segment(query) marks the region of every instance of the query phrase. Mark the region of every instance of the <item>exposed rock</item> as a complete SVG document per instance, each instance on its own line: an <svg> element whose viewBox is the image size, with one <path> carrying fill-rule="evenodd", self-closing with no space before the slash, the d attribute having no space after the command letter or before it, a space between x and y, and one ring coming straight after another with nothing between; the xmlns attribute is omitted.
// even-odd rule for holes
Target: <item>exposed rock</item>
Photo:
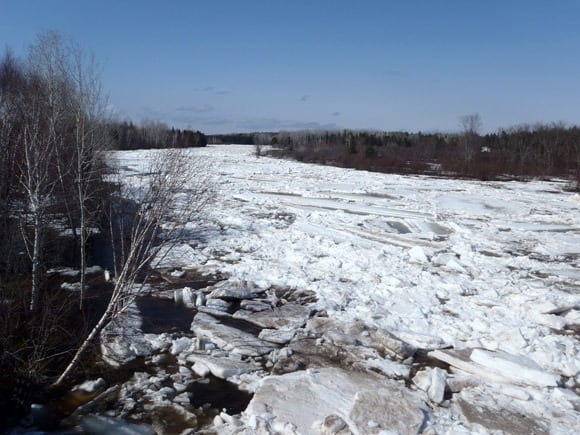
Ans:
<svg viewBox="0 0 580 435"><path fill-rule="evenodd" d="M367 434L389 431L405 434L416 434L422 425L426 414L424 403L413 393L397 382L386 380L376 375L347 371L335 368L302 371L279 376L270 376L261 381L253 398L244 413L255 421L267 413L269 430L274 433L279 427L289 429L291 424L294 433L307 434L331 433L336 434L356 433Z"/></svg>
<svg viewBox="0 0 580 435"><path fill-rule="evenodd" d="M278 329L296 329L304 326L310 314L310 309L304 306L289 303L271 310L256 312L252 312L244 310L240 310L234 313L233 317L243 319L253 323L263 328Z"/></svg>
<svg viewBox="0 0 580 435"><path fill-rule="evenodd" d="M197 337L209 340L214 343L220 348L227 350L234 354L249 356L257 356L267 354L276 348L276 346L258 338L251 334L221 323L214 317L200 312L195 315L191 328Z"/></svg>

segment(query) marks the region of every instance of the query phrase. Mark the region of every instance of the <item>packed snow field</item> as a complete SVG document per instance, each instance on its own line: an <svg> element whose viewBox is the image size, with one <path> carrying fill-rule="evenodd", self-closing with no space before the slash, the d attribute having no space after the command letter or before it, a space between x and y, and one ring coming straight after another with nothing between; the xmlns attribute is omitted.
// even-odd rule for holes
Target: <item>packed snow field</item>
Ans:
<svg viewBox="0 0 580 435"><path fill-rule="evenodd" d="M175 278L191 272L225 279L205 289L176 288L175 297L196 311L189 335L143 334L143 347L132 344L134 354L152 355L166 349L178 358L180 378L162 400L188 410L189 403L181 387L195 377L212 375L225 379L254 394L242 413L219 413L205 429L225 433L430 433L576 433L580 424L580 196L564 191L564 182L484 182L372 173L254 156L253 147L232 145L190 150L190 155L211 171L218 190L217 199L200 222L191 223L191 239L176 248L156 267ZM161 151L115 153L128 180L147 167L147 159ZM154 388L136 373L132 388ZM131 398L131 383L121 394Z"/></svg>

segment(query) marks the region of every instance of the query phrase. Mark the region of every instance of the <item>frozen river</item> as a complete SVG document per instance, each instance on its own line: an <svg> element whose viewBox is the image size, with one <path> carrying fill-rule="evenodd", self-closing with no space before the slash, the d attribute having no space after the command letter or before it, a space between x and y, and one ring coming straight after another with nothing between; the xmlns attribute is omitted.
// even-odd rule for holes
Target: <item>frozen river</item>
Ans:
<svg viewBox="0 0 580 435"><path fill-rule="evenodd" d="M574 433L580 426L580 341L580 195L564 191L564 182L485 182L371 173L254 156L253 147L232 145L190 150L192 159L200 159L211 172L219 193L202 222L191 223L192 237L164 261L167 268L227 276L213 295L196 289L198 307L203 305L192 325L193 337L185 337L172 352L199 374L205 367L255 395L245 411L231 418L218 416L212 424L219 433L281 433L378 433L382 430L434 433L466 433L499 430L517 433ZM232 322L211 326L221 308L225 317L243 319L263 329L251 353L231 344ZM293 361L292 355L304 354L305 336L319 353L346 352L343 363L321 363L320 357ZM136 173L151 152L118 152L125 174ZM229 363L233 355L241 355L240 364L262 364L261 370L219 370L220 357ZM272 313L270 320L258 319L256 313L270 312L257 304L291 311ZM293 322L299 311L290 307L308 307L304 320ZM295 369L272 370L283 359ZM393 404L392 394L400 395L399 405ZM237 295L224 296L229 285Z"/></svg>

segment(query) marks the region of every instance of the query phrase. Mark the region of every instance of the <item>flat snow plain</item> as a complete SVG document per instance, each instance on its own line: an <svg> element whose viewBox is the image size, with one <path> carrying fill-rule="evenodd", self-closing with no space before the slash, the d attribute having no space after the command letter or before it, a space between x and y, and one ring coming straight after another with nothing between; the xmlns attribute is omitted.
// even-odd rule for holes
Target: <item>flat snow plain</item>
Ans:
<svg viewBox="0 0 580 435"><path fill-rule="evenodd" d="M473 350L465 365L450 363L462 374L476 375L482 382L455 395L441 406L431 403L428 429L443 433L487 432L484 419L470 427L455 411L459 400L500 412L505 407L536 420L552 433L574 433L580 426L580 397L576 394L580 379L580 267L580 195L564 191L564 182L488 182L372 173L254 156L253 146L226 145L190 150L192 159L198 159L211 171L219 193L203 221L190 224L200 237L191 241L194 250L182 250L168 263L209 272L219 270L232 280L253 282L259 289L280 286L313 291L317 296L316 309L326 311L331 320L347 324L358 321L385 330L414 347L434 353L449 362L444 352ZM157 151L115 153L126 175L140 171ZM249 433L257 418L264 418L254 405L242 415L241 422ZM369 421L368 434L374 426Z"/></svg>

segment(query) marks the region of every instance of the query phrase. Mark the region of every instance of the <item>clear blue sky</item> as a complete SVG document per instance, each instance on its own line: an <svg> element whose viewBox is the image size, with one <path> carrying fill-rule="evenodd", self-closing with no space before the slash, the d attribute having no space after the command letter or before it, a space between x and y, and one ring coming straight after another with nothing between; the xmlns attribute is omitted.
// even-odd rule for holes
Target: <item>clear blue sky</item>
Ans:
<svg viewBox="0 0 580 435"><path fill-rule="evenodd" d="M23 0L0 0L0 45L11 47L16 54L23 54L39 32L55 29L94 53L103 68L102 80L110 101L122 118L162 120L177 127L191 127L208 133L306 128L343 128L424 131L457 131L459 116L479 112L485 132L513 124L560 121L580 125L580 0L487 0L311 1L293 0L233 1Z"/></svg>

